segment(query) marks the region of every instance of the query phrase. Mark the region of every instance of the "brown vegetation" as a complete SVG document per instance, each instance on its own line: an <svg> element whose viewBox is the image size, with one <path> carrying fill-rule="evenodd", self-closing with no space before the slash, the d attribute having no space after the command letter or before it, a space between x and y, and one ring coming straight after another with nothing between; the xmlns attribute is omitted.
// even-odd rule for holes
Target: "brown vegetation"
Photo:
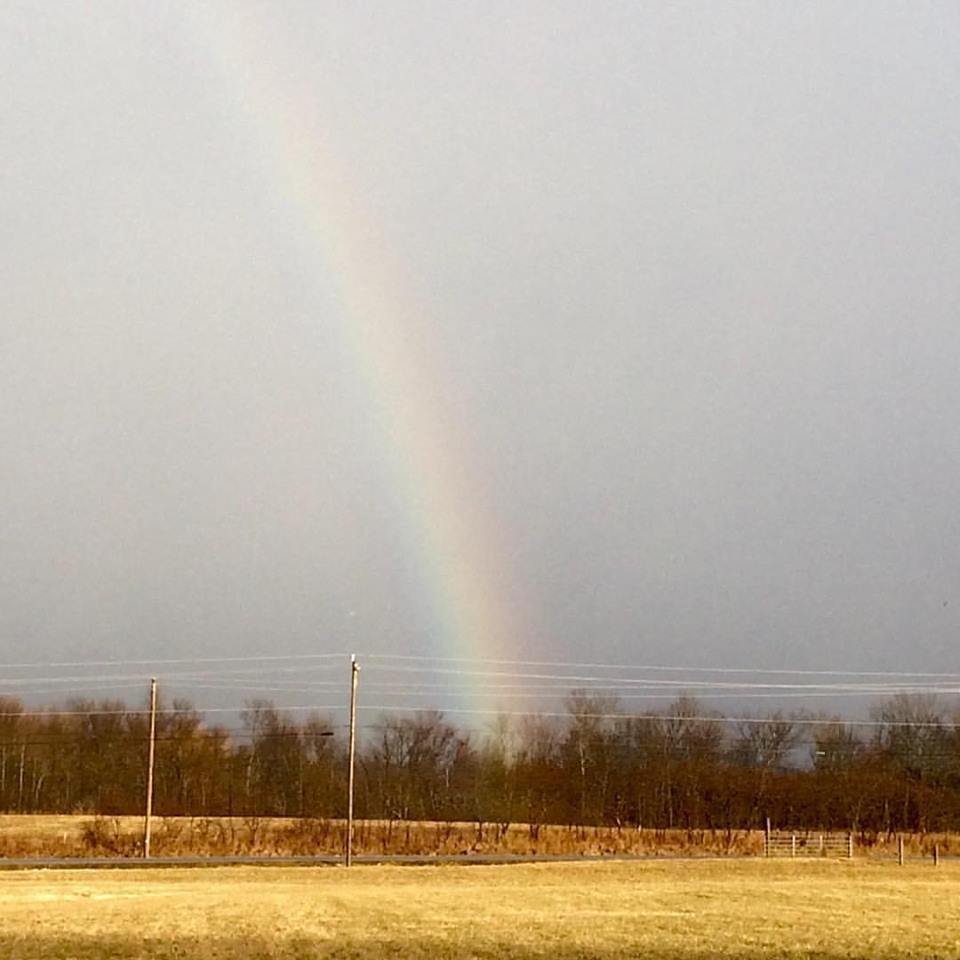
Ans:
<svg viewBox="0 0 960 960"><path fill-rule="evenodd" d="M406 821L358 821L355 826L355 850L357 854L391 855L534 854L574 856L587 855L709 855L713 856L762 855L765 846L763 831L670 830L583 826ZM317 818L158 818L154 825L152 848L154 856L307 856L343 854L344 822ZM0 857L130 857L142 854L142 817L0 816ZM907 857L931 856L935 843L944 857L960 853L960 836L953 834L903 834ZM855 841L857 856L896 857L898 835L857 834ZM815 842L800 855L816 855Z"/></svg>

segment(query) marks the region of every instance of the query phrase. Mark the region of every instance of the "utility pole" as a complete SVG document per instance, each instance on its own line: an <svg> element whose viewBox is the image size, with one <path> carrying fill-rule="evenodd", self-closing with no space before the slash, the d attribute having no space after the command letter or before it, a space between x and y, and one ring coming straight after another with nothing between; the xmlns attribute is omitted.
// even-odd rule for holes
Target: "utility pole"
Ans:
<svg viewBox="0 0 960 960"><path fill-rule="evenodd" d="M350 709L349 746L348 797L347 828L345 858L345 866L349 868L352 864L353 844L354 787L355 781L356 714L359 672L360 668L356 661L355 653L351 658L351 686Z"/></svg>
<svg viewBox="0 0 960 960"><path fill-rule="evenodd" d="M144 829L144 858L148 860L150 856L154 781L155 751L156 741L157 687L157 681L155 677L151 679L150 706L149 741L147 780L146 807Z"/></svg>
<svg viewBox="0 0 960 960"><path fill-rule="evenodd" d="M19 772L18 805L17 809L19 813L23 813L24 773L25 775L26 744L25 740L21 747L20 757Z"/></svg>

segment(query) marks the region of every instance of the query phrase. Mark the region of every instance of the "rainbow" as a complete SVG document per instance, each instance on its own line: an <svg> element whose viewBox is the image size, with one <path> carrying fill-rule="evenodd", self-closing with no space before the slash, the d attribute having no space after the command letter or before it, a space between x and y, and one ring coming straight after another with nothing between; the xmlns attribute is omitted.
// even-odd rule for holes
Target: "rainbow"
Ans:
<svg viewBox="0 0 960 960"><path fill-rule="evenodd" d="M500 658L518 655L530 634L519 606L498 519L484 512L477 480L485 474L461 432L451 424L445 412L442 363L416 335L425 312L414 288L377 236L374 223L315 121L309 100L293 87L250 83L250 70L260 57L261 32L249 7L227 25L207 20L198 5L187 5L188 32L217 70L226 95L241 105L253 132L251 147L263 153L259 159L298 224L306 265L317 268L331 287L341 330L380 426L386 462L413 531L408 548L423 572L422 581L436 635L428 639L429 652L460 657ZM480 703L476 690L468 699Z"/></svg>

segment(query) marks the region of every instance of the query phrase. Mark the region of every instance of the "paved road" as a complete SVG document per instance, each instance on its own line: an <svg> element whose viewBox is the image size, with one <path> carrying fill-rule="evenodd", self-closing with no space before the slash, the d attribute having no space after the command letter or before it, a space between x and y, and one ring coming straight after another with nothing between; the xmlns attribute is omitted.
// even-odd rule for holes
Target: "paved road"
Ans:
<svg viewBox="0 0 960 960"><path fill-rule="evenodd" d="M215 867L240 865L259 866L337 866L343 863L343 856L324 855L312 856L153 857L149 860L125 857L111 858L0 858L0 870L53 869L155 869L174 867ZM456 854L452 855L356 855L353 862L357 865L386 864L429 865L441 864L488 865L524 863L566 863L607 861L612 862L719 861L763 859L757 855L669 854L655 855L629 855L621 854L599 855ZM908 863L932 862L930 857L909 857ZM895 857L869 858L889 862L897 862ZM804 862L813 862L821 858L798 858ZM960 859L956 857L941 856L941 861ZM789 857L777 857L782 861Z"/></svg>
<svg viewBox="0 0 960 960"><path fill-rule="evenodd" d="M296 856L154 857L148 860L140 858L0 858L0 870L47 869L112 869L184 867L211 867L241 865L272 866L299 866L342 865L342 856L323 855L319 856ZM354 855L354 864L397 864L418 865L447 864L478 864L545 863L615 861L698 860L743 859L742 857L718 857L713 855L663 856L621 855L581 855L455 854L451 855Z"/></svg>

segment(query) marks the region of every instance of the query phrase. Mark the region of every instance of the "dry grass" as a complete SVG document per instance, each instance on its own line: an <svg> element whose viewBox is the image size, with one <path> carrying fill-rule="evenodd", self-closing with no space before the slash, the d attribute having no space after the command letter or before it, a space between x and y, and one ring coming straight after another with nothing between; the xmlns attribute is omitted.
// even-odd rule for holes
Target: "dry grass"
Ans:
<svg viewBox="0 0 960 960"><path fill-rule="evenodd" d="M960 864L906 866L868 862L701 861L470 867L251 868L214 868L201 870L0 873L0 958L205 958L403 957L408 958L628 958L695 960L738 957L839 958L960 957Z"/></svg>
<svg viewBox="0 0 960 960"><path fill-rule="evenodd" d="M763 851L763 835L761 831L646 830L545 825L534 828L524 824L359 821L356 826L357 853L422 855L476 853L549 854L671 854L760 855ZM153 852L157 855L301 855L342 853L344 830L342 821L318 819L218 818L157 818L154 825ZM140 851L143 825L142 817L117 817L0 815L0 857L61 856L67 857L133 855ZM935 842L944 856L960 854L960 835L907 835L905 844L907 856L930 856ZM858 837L857 855L896 857L897 836Z"/></svg>
<svg viewBox="0 0 960 960"><path fill-rule="evenodd" d="M647 830L546 825L534 827L524 824L358 821L355 828L356 853L422 855L476 853L552 854L675 853L758 854L763 850L763 834L757 831ZM288 855L339 854L343 851L344 822L325 819L235 818L157 818L154 823L152 849L155 855ZM49 856L111 856L136 854L141 844L143 820L137 817L32 816L0 815L0 857Z"/></svg>

